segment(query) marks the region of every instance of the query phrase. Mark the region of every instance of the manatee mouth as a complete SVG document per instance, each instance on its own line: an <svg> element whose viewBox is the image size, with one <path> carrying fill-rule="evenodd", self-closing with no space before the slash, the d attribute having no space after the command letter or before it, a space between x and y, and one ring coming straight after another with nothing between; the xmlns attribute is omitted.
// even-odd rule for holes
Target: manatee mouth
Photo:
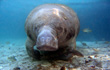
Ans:
<svg viewBox="0 0 110 70"><path fill-rule="evenodd" d="M58 48L52 46L48 46L44 45L42 46L38 46L37 49L41 51L56 51Z"/></svg>

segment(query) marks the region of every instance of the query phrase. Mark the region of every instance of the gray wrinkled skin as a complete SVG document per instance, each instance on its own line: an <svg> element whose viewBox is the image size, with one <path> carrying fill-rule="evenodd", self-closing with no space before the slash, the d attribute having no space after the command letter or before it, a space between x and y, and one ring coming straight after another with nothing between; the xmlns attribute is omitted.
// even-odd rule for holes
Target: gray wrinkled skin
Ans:
<svg viewBox="0 0 110 70"><path fill-rule="evenodd" d="M64 5L58 4L43 4L45 5L41 5L37 7L33 10L31 12L28 16L26 20L25 26L25 30L27 34L28 37L26 43L26 48L29 55L30 56L34 58L38 58L37 59L41 58L41 56L42 52L40 51L45 51L50 52L50 51L54 52L59 51L59 49L65 49L63 48L69 49L66 54L67 54L69 50L74 51L74 50L77 51L74 49L76 46L76 38L79 32L80 25L79 22L78 18L75 12L70 8ZM35 51L33 48L35 46L39 49ZM59 53L57 52L57 54L54 53L53 56L54 54L56 55ZM63 52L62 55L64 54Z"/></svg>

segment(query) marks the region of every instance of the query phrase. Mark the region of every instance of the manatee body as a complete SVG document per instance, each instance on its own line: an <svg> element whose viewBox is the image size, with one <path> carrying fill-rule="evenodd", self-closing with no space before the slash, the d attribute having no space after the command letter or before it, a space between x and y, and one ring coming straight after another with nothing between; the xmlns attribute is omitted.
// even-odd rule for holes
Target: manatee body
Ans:
<svg viewBox="0 0 110 70"><path fill-rule="evenodd" d="M74 55L78 55L82 56L82 54L74 49L76 46L76 38L79 32L80 26L78 18L75 12L70 8L64 5L58 4L43 4L45 5L41 5L37 7L33 10L31 12L28 16L26 20L25 26L25 30L27 34L27 38L28 37L26 42L26 46L27 52L31 57L39 59L46 55L56 55L51 57L56 58L58 58L56 57L62 56L62 57L58 59L68 59L72 57ZM34 49L34 46L36 46L37 50ZM44 54L44 52L48 52L48 54ZM63 57L66 55L66 58ZM62 52L64 51L66 50L66 52ZM71 53L71 57L70 55Z"/></svg>

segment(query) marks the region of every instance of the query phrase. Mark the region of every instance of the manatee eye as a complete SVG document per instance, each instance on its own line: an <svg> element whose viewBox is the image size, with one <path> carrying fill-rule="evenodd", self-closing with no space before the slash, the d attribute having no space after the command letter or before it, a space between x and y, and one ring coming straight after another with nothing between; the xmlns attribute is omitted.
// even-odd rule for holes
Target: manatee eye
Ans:
<svg viewBox="0 0 110 70"><path fill-rule="evenodd" d="M64 29L65 34L68 32L66 31L68 30Z"/></svg>
<svg viewBox="0 0 110 70"><path fill-rule="evenodd" d="M36 31L37 29L37 27L33 27L33 31Z"/></svg>
<svg viewBox="0 0 110 70"><path fill-rule="evenodd" d="M37 30L37 28L36 26L34 30Z"/></svg>
<svg viewBox="0 0 110 70"><path fill-rule="evenodd" d="M56 28L58 29L58 32L62 32L64 30L60 27Z"/></svg>

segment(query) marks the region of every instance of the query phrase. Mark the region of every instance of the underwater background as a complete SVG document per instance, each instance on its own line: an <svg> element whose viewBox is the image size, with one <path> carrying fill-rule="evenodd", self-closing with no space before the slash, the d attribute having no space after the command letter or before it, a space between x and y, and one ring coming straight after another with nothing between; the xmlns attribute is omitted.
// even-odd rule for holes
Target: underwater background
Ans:
<svg viewBox="0 0 110 70"><path fill-rule="evenodd" d="M63 69L68 70L110 70L110 0L0 0L0 70L65 70ZM26 38L27 38L24 27L26 19L29 13L36 7L43 4L47 4L48 3L54 3L63 4L73 9L76 13L79 18L80 22L80 31L78 36L76 40L77 40L76 45L77 46L76 49L78 51L84 55L84 57L80 57L80 58L73 55L73 56L69 62L67 61L55 61L51 63L52 62L44 61L36 61L31 58L27 53L25 46ZM78 53L76 52L72 51L75 53Z"/></svg>
<svg viewBox="0 0 110 70"><path fill-rule="evenodd" d="M21 39L26 39L26 35L24 27L25 21L28 15L33 9L39 5L49 3L55 3L62 4L66 5L74 10L77 14L79 18L80 22L80 32L77 39L79 41L110 41L110 10L110 0L79 0L48 0L0 0L0 42L4 41L2 40L12 39L16 39L14 40ZM87 33L82 31L82 30L86 28L91 30L92 31Z"/></svg>

